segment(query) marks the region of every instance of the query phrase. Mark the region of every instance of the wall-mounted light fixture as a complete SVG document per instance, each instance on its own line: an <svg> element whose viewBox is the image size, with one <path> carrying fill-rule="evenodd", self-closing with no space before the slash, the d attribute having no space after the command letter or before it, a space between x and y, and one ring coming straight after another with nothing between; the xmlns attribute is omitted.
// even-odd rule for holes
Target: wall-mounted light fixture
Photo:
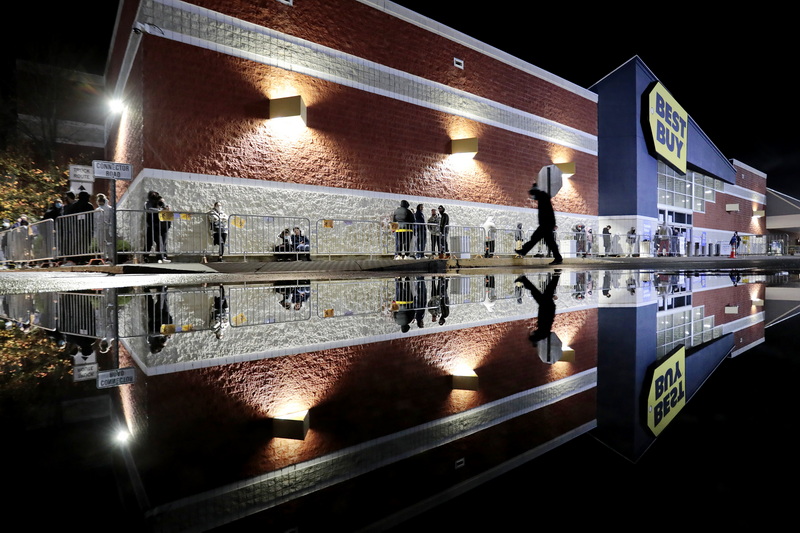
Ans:
<svg viewBox="0 0 800 533"><path fill-rule="evenodd" d="M474 371L465 369L451 375L451 384L453 389L466 390L478 390L478 376Z"/></svg>
<svg viewBox="0 0 800 533"><path fill-rule="evenodd" d="M731 305L729 304L725 306L724 310L725 314L737 314L738 312L738 305Z"/></svg>
<svg viewBox="0 0 800 533"><path fill-rule="evenodd" d="M731 204L726 204L726 211L729 212L738 212L740 211L740 207L738 203L735 203Z"/></svg>
<svg viewBox="0 0 800 533"><path fill-rule="evenodd" d="M478 151L478 139L474 137L470 138L456 139L451 140L451 154L458 154L470 157L474 157Z"/></svg>
<svg viewBox="0 0 800 533"><path fill-rule="evenodd" d="M566 162L564 163L557 163L556 165L559 169L563 178L570 178L575 174L576 166L574 162Z"/></svg>
<svg viewBox="0 0 800 533"><path fill-rule="evenodd" d="M765 215L765 210L754 210L753 213L753 217L764 217Z"/></svg>
<svg viewBox="0 0 800 533"><path fill-rule="evenodd" d="M274 417L273 420L273 433L274 437L300 440L304 439L309 428L309 410L304 410L297 412Z"/></svg>
<svg viewBox="0 0 800 533"><path fill-rule="evenodd" d="M753 298L752 301L752 305L757 306L763 306L764 304L764 300L759 298Z"/></svg>
<svg viewBox="0 0 800 533"><path fill-rule="evenodd" d="M305 103L300 95L269 100L269 118L272 119L294 118L298 120L302 120L302 124L307 124L307 113Z"/></svg>

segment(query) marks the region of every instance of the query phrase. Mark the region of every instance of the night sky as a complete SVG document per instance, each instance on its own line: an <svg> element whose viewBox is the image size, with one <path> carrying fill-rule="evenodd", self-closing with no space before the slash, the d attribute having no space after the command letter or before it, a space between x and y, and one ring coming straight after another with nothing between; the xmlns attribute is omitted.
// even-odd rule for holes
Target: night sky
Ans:
<svg viewBox="0 0 800 533"><path fill-rule="evenodd" d="M773 11L718 11L670 13L662 5L609 9L607 4L580 10L573 5L563 9L539 2L532 10L523 2L496 2L467 5L459 0L402 0L398 3L587 89L635 55L640 57L728 159L736 159L768 175L768 186L800 198L800 155L797 150L800 134L796 125L800 113L795 103L794 62L788 61L797 45L791 42L797 29L789 27L793 17ZM24 33L5 32L4 54L13 49L16 56L30 57L30 50L50 41L62 49L76 50L82 67L102 74L116 16L116 1L104 0L76 13L75 4L57 3L49 5L45 14L39 4L23 3L13 18Z"/></svg>

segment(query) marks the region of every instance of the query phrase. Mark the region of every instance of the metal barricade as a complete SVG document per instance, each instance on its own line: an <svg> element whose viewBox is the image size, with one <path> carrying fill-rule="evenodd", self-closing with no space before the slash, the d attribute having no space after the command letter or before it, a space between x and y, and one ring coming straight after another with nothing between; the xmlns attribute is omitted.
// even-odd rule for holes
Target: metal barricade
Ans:
<svg viewBox="0 0 800 533"><path fill-rule="evenodd" d="M314 245L315 253L322 255L367 255L372 256L389 254L394 248L394 234L391 227L387 227L377 221L371 220L321 219L316 222Z"/></svg>
<svg viewBox="0 0 800 533"><path fill-rule="evenodd" d="M315 246L309 245L308 251L299 249L293 244L292 236L296 234L293 228L298 228L301 235L307 237L310 243L314 240L309 234L310 224L308 218L259 215L232 214L229 219L228 253L232 255L241 255L246 259L248 255L272 255L279 259L289 260L306 258L311 253L318 253Z"/></svg>
<svg viewBox="0 0 800 533"><path fill-rule="evenodd" d="M285 282L267 286L255 286L235 287L230 290L230 326L237 327L256 326L266 324L303 321L311 318L310 304L311 294L311 287L309 283Z"/></svg>
<svg viewBox="0 0 800 533"><path fill-rule="evenodd" d="M6 255L9 262L17 264L23 264L32 261L33 256L29 226L25 225L10 229L7 233L6 238Z"/></svg>
<svg viewBox="0 0 800 533"><path fill-rule="evenodd" d="M451 225L446 227L442 236L443 242L448 248L443 252L457 258L469 258L483 255L485 250L485 231L483 227L460 226Z"/></svg>
<svg viewBox="0 0 800 533"><path fill-rule="evenodd" d="M94 258L99 258L100 252L94 239L95 211L59 216L57 220L57 258L75 262L87 262Z"/></svg>

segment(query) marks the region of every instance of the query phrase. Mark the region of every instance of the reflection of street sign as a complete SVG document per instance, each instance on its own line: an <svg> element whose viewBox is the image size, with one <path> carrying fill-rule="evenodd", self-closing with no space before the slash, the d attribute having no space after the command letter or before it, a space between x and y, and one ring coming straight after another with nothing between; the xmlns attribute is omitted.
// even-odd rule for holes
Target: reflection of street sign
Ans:
<svg viewBox="0 0 800 533"><path fill-rule="evenodd" d="M95 379L97 376L97 372L98 366L95 362L94 364L90 364L76 365L73 368L73 377L74 381L89 381Z"/></svg>
<svg viewBox="0 0 800 533"><path fill-rule="evenodd" d="M121 385L130 384L134 383L134 368L130 367L126 368L117 369L99 372L97 376L97 388L110 388L117 387Z"/></svg>
<svg viewBox="0 0 800 533"><path fill-rule="evenodd" d="M105 161L94 160L92 165L94 177L97 178L109 179L132 180L132 165L128 164Z"/></svg>

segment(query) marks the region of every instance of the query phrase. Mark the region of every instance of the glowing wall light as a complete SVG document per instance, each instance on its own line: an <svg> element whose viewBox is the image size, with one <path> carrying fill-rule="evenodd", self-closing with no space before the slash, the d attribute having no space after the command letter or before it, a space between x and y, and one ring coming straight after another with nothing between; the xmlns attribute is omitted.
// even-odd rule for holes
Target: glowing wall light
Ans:
<svg viewBox="0 0 800 533"><path fill-rule="evenodd" d="M456 139L451 140L451 154L455 154L462 155L466 157L474 157L478 151L478 139L474 137L470 138Z"/></svg>
<svg viewBox="0 0 800 533"><path fill-rule="evenodd" d="M754 210L753 213L753 217L764 217L765 215L765 210Z"/></svg>
<svg viewBox="0 0 800 533"><path fill-rule="evenodd" d="M273 417L273 433L274 437L300 440L304 440L309 428L309 410L300 411L279 416Z"/></svg>
<svg viewBox="0 0 800 533"><path fill-rule="evenodd" d="M453 389L466 390L478 390L478 376L472 369L461 369L451 374L451 384Z"/></svg>
<svg viewBox="0 0 800 533"><path fill-rule="evenodd" d="M759 298L753 298L752 300L752 304L755 306L763 306L764 304L764 300Z"/></svg>
<svg viewBox="0 0 800 533"><path fill-rule="evenodd" d="M567 162L563 163L559 163L555 165L561 172L561 176L564 178L570 178L575 174L576 166L574 162Z"/></svg>
<svg viewBox="0 0 800 533"><path fill-rule="evenodd" d="M269 100L269 119L293 119L305 125L307 124L307 112L305 104L301 96L298 95L289 97L273 99Z"/></svg>

